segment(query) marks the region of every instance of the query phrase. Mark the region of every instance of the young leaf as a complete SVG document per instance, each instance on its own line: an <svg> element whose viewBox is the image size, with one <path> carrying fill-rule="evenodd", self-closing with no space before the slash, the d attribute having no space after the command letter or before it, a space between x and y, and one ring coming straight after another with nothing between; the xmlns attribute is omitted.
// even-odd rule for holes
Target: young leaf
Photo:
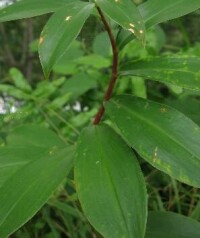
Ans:
<svg viewBox="0 0 200 238"><path fill-rule="evenodd" d="M31 218L45 203L54 191L63 180L70 170L72 166L72 153L73 149L69 147L68 148L55 151L33 161L20 169L4 183L0 190L0 234L1 238L5 238L17 229ZM31 149L29 153L32 153Z"/></svg>
<svg viewBox="0 0 200 238"><path fill-rule="evenodd" d="M155 167L182 182L196 187L200 187L200 178L199 174L200 168L200 128L192 121L181 113L170 107L140 98L137 98L132 96L124 95L125 96L120 96L113 99L106 104L106 110L112 120L118 127L124 137L133 148L146 160Z"/></svg>
<svg viewBox="0 0 200 238"><path fill-rule="evenodd" d="M172 84L186 88L196 90L200 90L200 71L199 73L200 57L187 57L183 56L175 57L166 57L160 56L162 57L158 57L148 58L144 60L136 61L132 61L128 62L121 66L121 75L132 75L145 77L145 78L158 81L160 82L164 82Z"/></svg>
<svg viewBox="0 0 200 238"><path fill-rule="evenodd" d="M23 91L22 90L17 88L14 86L7 84L0 84L0 92L2 92L8 94L10 96L12 96L17 99L24 100L30 99L30 93L27 93Z"/></svg>
<svg viewBox="0 0 200 238"><path fill-rule="evenodd" d="M200 236L200 223L188 217L178 214L170 212L161 212L155 211L153 212L149 212L148 217L147 228L145 238L195 238L199 238Z"/></svg>
<svg viewBox="0 0 200 238"><path fill-rule="evenodd" d="M61 8L67 4L76 0L41 0L22 0L20 1L15 3L7 7L0 10L0 22L2 22L20 19L24 18L28 18L37 16L52 12L54 12Z"/></svg>
<svg viewBox="0 0 200 238"><path fill-rule="evenodd" d="M143 238L146 224L147 208L147 199L144 179L137 161L132 151L120 137L112 129L105 125L99 126L92 126L86 129L81 133L76 150L75 171L75 181L78 194L84 213L93 226L106 238L114 237L135 238Z"/></svg>
<svg viewBox="0 0 200 238"><path fill-rule="evenodd" d="M134 34L139 39L143 41L144 41L145 35L145 27L143 22L143 18L142 18L138 9L134 3L132 1L128 0L96 0L97 5L112 19L124 28Z"/></svg>
<svg viewBox="0 0 200 238"><path fill-rule="evenodd" d="M180 17L196 10L200 7L200 1L198 0L194 0L190 1L186 0L169 0L165 1L157 0L149 0L144 3L140 5L139 6L138 8L145 22L145 27L149 28L154 25L168 20Z"/></svg>
<svg viewBox="0 0 200 238"><path fill-rule="evenodd" d="M93 8L94 8L94 4L90 3L82 2L78 1L67 5L53 15L45 26L43 32L42 30L41 36L39 42L39 53L41 62L45 76L48 77L51 70L54 65L65 53L74 39L76 38L80 31L84 23L89 16Z"/></svg>
<svg viewBox="0 0 200 238"><path fill-rule="evenodd" d="M27 92L31 93L32 89L30 85L27 80L28 79L25 79L22 73L16 68L11 68L9 71L10 76L11 76L14 83L16 87L26 92Z"/></svg>

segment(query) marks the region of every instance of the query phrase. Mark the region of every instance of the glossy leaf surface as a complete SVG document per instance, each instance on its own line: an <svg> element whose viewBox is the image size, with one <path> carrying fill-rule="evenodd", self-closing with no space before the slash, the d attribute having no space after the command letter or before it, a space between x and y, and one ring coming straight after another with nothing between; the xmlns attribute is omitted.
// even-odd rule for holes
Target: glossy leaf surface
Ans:
<svg viewBox="0 0 200 238"><path fill-rule="evenodd" d="M155 167L180 181L193 186L200 187L200 178L199 174L200 168L200 128L192 121L181 113L174 109L165 105L127 95L123 95L113 99L106 104L106 110L110 117L112 122L116 124L127 141L142 157Z"/></svg>
<svg viewBox="0 0 200 238"><path fill-rule="evenodd" d="M63 180L71 168L72 166L72 156L73 148L69 147L65 149L66 145L50 131L37 126L25 125L27 126L21 126L11 133L7 140L8 145L0 149L0 176L1 180L0 185L0 237L4 238L13 232L27 221L41 208L51 195L52 193Z"/></svg>
<svg viewBox="0 0 200 238"><path fill-rule="evenodd" d="M138 61L132 61L128 62L121 66L121 75L130 75L141 76L148 79L164 82L172 84L186 88L196 90L200 90L200 71L199 73L200 57L188 57L180 56L178 57L156 57Z"/></svg>
<svg viewBox="0 0 200 238"><path fill-rule="evenodd" d="M195 238L199 238L200 236L200 223L188 217L178 214L170 212L157 212L153 211L155 212L149 212L148 217L147 228L145 238Z"/></svg>
<svg viewBox="0 0 200 238"><path fill-rule="evenodd" d="M75 171L75 179L78 196L85 214L88 219L95 228L99 232L106 238L114 237L119 238L140 238L144 237L146 221L146 216L147 200L144 180L138 163L132 151L120 137L109 127L105 125L93 126L87 128L81 133L76 150Z"/></svg>
<svg viewBox="0 0 200 238"><path fill-rule="evenodd" d="M85 21L89 16L95 4L83 2L75 2L69 4L58 11L53 15L45 26L41 34L39 42L39 53L41 62L45 76L48 77L51 70L54 65L65 53L73 41L79 33Z"/></svg>
<svg viewBox="0 0 200 238"><path fill-rule="evenodd" d="M7 7L0 10L0 22L1 22L20 19L24 18L28 18L37 16L56 11L57 10L61 8L65 5L73 1L71 0L41 0L22 0L20 1L15 3Z"/></svg>
<svg viewBox="0 0 200 238"><path fill-rule="evenodd" d="M96 0L97 5L105 12L107 16L108 16L116 22L121 26L132 33L138 38L144 41L145 35L145 27L143 22L143 18L142 18L138 9L134 3L132 1L128 0L121 0L117 1L109 0Z"/></svg>
<svg viewBox="0 0 200 238"><path fill-rule="evenodd" d="M145 22L146 27L148 28L156 24L172 19L180 17L196 10L200 7L200 1L198 0L194 0L190 1L186 0L170 0L166 1L156 0L149 0L139 6L139 10Z"/></svg>

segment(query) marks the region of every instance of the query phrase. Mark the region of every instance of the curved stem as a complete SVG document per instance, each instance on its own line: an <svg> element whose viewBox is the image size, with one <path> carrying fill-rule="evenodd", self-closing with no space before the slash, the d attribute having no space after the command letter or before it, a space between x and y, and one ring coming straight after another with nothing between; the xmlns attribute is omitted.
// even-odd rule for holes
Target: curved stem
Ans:
<svg viewBox="0 0 200 238"><path fill-rule="evenodd" d="M105 28L107 32L108 33L112 48L113 55L112 68L112 72L110 82L104 96L104 101L108 101L110 98L111 97L114 86L117 79L118 69L118 51L115 39L112 33L111 29L104 16L100 8L97 5L97 10L100 16ZM95 125L99 124L100 121L104 113L105 109L103 105L102 105L99 110L94 120L93 124Z"/></svg>

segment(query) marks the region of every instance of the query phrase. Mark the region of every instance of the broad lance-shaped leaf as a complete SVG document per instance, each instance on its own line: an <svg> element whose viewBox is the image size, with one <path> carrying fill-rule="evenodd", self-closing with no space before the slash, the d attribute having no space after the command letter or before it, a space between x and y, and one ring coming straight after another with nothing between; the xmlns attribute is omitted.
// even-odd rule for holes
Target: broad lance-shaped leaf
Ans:
<svg viewBox="0 0 200 238"><path fill-rule="evenodd" d="M121 75L131 75L140 76L148 79L157 81L165 83L169 83L186 88L196 90L200 90L200 70L199 72L200 58L198 57L189 57L185 56L173 57L158 57L148 58L144 60L136 61L130 61L121 66Z"/></svg>
<svg viewBox="0 0 200 238"><path fill-rule="evenodd" d="M200 187L200 128L192 121L181 113L174 109L165 105L128 95L124 95L111 99L106 105L106 111L109 115L113 123L115 123L120 130L122 135L131 146L146 160L155 167L182 182L196 187Z"/></svg>
<svg viewBox="0 0 200 238"><path fill-rule="evenodd" d="M195 238L199 238L200 236L200 223L188 217L178 214L170 212L161 212L156 211L152 212L148 212L148 219L146 233L145 238Z"/></svg>
<svg viewBox="0 0 200 238"><path fill-rule="evenodd" d="M164 22L171 19L174 19L187 14L196 10L200 7L200 1L198 0L191 0L193 1L185 0L171 0L167 1L161 0L148 0L138 6L138 9L140 13L145 24L146 29L147 29L159 23ZM131 40L134 39L131 34L125 34L123 30L122 33L124 38L123 43L120 47L124 47L122 46L126 44Z"/></svg>
<svg viewBox="0 0 200 238"><path fill-rule="evenodd" d="M5 147L0 148L0 188L4 184L7 179L13 175L16 171L20 169L27 164L33 161L43 157L57 150L66 146L66 144L55 134L51 131L36 125L29 124L20 126L11 132L6 139L7 143Z"/></svg>
<svg viewBox="0 0 200 238"><path fill-rule="evenodd" d="M105 238L109 238L113 237L118 238L143 238L145 231L147 212L147 197L144 179L137 161L132 151L122 139L111 128L106 125L102 125L98 126L91 126L83 130L78 141L76 150L75 171L75 180L78 196L85 214L88 219L98 232L100 232Z"/></svg>
<svg viewBox="0 0 200 238"><path fill-rule="evenodd" d="M200 7L200 1L198 0L191 0L193 1L187 0L166 0L168 1L160 0L149 0L144 3L140 5L139 6L138 8L144 20L146 27L149 28L154 25L168 20L180 17L196 10Z"/></svg>
<svg viewBox="0 0 200 238"><path fill-rule="evenodd" d="M56 11L64 6L69 3L74 1L76 0L41 0L22 0L20 1L15 3L7 7L0 10L0 22L2 22L20 19L33 17Z"/></svg>
<svg viewBox="0 0 200 238"><path fill-rule="evenodd" d="M0 190L0 237L5 238L16 230L26 222L43 206L54 191L59 185L61 183L72 167L72 157L73 148L69 147L68 148L55 151L51 153L33 161L20 169L4 183Z"/></svg>
<svg viewBox="0 0 200 238"><path fill-rule="evenodd" d="M45 26L41 34L39 42L39 53L41 62L45 76L48 77L51 70L54 65L65 53L74 39L76 38L80 31L84 23L89 16L95 4L83 2L78 1L79 2L74 2L67 5L53 15Z"/></svg>
<svg viewBox="0 0 200 238"><path fill-rule="evenodd" d="M145 28L143 20L138 9L134 3L132 2L134 1L126 0L115 0L117 1L111 0L95 0L96 3L106 14L108 16L116 22L121 26L135 35L139 39L143 41L144 41L145 35Z"/></svg>

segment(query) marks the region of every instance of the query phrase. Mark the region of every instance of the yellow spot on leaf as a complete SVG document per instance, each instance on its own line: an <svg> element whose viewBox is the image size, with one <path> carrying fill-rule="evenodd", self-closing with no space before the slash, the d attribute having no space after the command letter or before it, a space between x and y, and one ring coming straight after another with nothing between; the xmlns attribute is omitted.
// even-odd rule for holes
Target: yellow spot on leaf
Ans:
<svg viewBox="0 0 200 238"><path fill-rule="evenodd" d="M131 33L135 34L135 33L134 29L130 28L128 29Z"/></svg>
<svg viewBox="0 0 200 238"><path fill-rule="evenodd" d="M65 21L69 21L70 20L72 16L67 16L65 19Z"/></svg>
<svg viewBox="0 0 200 238"><path fill-rule="evenodd" d="M135 25L131 23L129 23L129 26L133 28L135 27Z"/></svg>
<svg viewBox="0 0 200 238"><path fill-rule="evenodd" d="M40 46L43 42L44 41L44 37L40 37L39 40L39 44Z"/></svg>
<svg viewBox="0 0 200 238"><path fill-rule="evenodd" d="M154 151L153 158L153 162L155 163L157 159L158 153L158 147L156 146Z"/></svg>
<svg viewBox="0 0 200 238"><path fill-rule="evenodd" d="M163 107L161 107L160 110L160 112L165 113L163 112L167 112L167 108Z"/></svg>

